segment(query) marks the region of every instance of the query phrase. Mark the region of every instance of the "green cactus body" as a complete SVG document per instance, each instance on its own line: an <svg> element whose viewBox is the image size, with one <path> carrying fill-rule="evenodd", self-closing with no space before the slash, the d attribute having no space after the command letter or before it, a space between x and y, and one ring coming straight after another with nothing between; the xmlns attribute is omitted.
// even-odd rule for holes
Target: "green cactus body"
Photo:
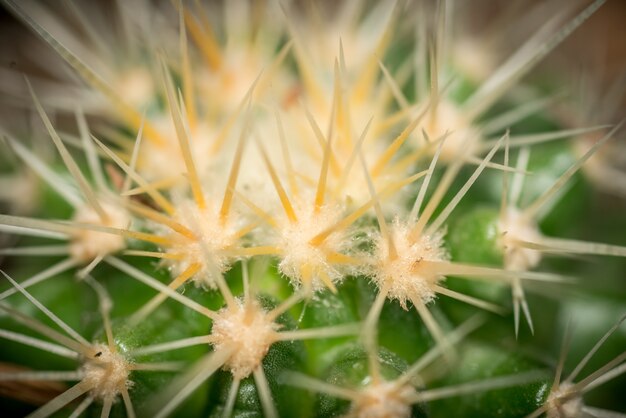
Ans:
<svg viewBox="0 0 626 418"><path fill-rule="evenodd" d="M0 415L39 418L63 416L288 418L599 417L625 411L623 392L626 363L624 320L626 253L624 205L626 178L618 157L605 150L623 134L611 108L605 121L594 114L566 124L569 104L556 95L564 81L550 73L525 83L522 78L605 3L599 0L577 7L569 1L539 2L529 16L550 16L539 30L527 21L520 29L531 32L523 45L501 58L473 33L457 34L471 6L447 0L313 2L247 1L66 2L62 4L0 0L5 9L43 41L51 56L30 57L23 90L15 95L14 70L4 68L0 91L14 95L36 122L27 135L7 115L0 152ZM596 182L609 177L619 184L607 188ZM609 202L606 190L619 195Z"/></svg>

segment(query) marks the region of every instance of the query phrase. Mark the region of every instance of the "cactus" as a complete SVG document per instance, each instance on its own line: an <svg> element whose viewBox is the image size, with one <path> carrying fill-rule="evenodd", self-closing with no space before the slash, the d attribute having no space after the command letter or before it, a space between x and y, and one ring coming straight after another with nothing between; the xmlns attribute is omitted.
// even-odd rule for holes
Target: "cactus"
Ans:
<svg viewBox="0 0 626 418"><path fill-rule="evenodd" d="M420 1L280 2L276 1L62 3L1 1L2 5L38 37L52 53L33 57L24 81L9 70L1 87L27 105L36 120L29 135L7 120L3 129L2 177L0 331L0 392L3 416L200 417L596 417L623 416L626 363L624 203L626 176L619 166L619 99L607 97L606 116L586 115L556 94L564 83L549 72L525 83L527 73L600 8L605 1L540 3L529 15L552 15L522 45L501 59L487 41L456 30L469 5ZM618 194L612 206L606 193Z"/></svg>

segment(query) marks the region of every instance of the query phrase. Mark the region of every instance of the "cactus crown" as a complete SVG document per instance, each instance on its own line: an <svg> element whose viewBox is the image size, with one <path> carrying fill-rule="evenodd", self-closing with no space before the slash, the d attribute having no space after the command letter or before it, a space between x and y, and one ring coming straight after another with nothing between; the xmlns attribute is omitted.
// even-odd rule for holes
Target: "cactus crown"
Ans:
<svg viewBox="0 0 626 418"><path fill-rule="evenodd" d="M108 416L219 416L400 418L449 416L562 417L603 416L604 410L588 406L582 395L601 385L620 385L626 354L605 341L623 341L623 284L613 272L624 271L625 242L589 234L579 224L601 225L603 207L583 208L599 178L607 179L600 150L623 132L616 120L579 119L603 125L569 124L552 97L560 80L547 76L549 87L521 81L538 63L599 9L604 0L577 5L554 1L562 8L497 67L496 50L456 30L461 21L451 0L426 1L268 2L116 2L106 16L86 2L69 1L65 10L48 3L0 0L1 4L45 43L55 56L32 57L34 67L18 95L41 121L29 139L7 120L3 133L0 183L14 192L1 194L0 232L24 237L0 249L7 286L0 294L0 337L8 342L0 358L0 386L10 414L42 418L64 413ZM559 355L549 351L568 310L581 317L592 301L594 322L581 327L598 342L564 380L567 353L586 345L567 341ZM596 274L608 276L606 288L581 286L574 278L588 260L579 256L612 258ZM559 359L553 376L534 352ZM606 392L605 408L624 408L623 400ZM455 44L481 46L473 61ZM626 175L611 165L610 176L623 186ZM545 16L552 6L539 3L531 12ZM25 177L36 186L15 192ZM40 351L41 358L20 350L22 346ZM13 91L12 82L0 82L0 90ZM520 311L529 327L520 331ZM623 213L610 219L623 226ZM63 72L50 62L64 60ZM68 66L79 79L65 77ZM51 143L60 160L46 150ZM574 258L570 267L562 256Z"/></svg>

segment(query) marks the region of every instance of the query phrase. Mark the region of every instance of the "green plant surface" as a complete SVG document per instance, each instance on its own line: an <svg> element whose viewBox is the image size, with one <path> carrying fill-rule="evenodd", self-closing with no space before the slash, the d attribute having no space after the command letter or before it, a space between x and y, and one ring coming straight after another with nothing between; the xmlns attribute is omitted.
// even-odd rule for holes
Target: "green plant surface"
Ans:
<svg viewBox="0 0 626 418"><path fill-rule="evenodd" d="M0 91L33 122L26 132L6 116L0 132L0 415L10 417L113 417L364 418L521 417L574 418L623 416L626 363L626 233L626 170L616 162L623 130L614 110L569 121L561 115L576 112L561 90L574 91L561 70L546 68L529 78L532 69L605 5L603 0L575 3L557 0L528 7L528 16L547 16L544 23L504 15L483 21L485 33L528 32L528 40L499 57L493 43L463 29L469 5L449 0L312 2L254 1L56 2L0 0L5 10L38 38L37 49L18 29L20 84L16 68L3 69ZM604 92L596 92L600 110Z"/></svg>

